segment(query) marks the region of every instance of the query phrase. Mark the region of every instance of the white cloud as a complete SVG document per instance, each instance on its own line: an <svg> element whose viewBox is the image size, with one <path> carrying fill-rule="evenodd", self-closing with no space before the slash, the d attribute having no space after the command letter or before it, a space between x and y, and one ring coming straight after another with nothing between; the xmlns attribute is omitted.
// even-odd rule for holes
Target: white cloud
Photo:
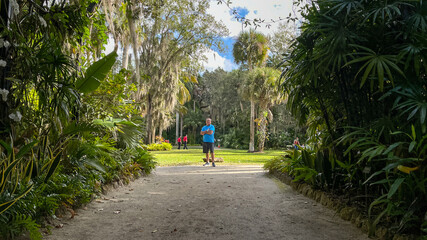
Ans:
<svg viewBox="0 0 427 240"><path fill-rule="evenodd" d="M291 12L293 15L292 4L293 0L232 0L231 7L239 7L246 8L249 12L246 17L246 18L250 19L259 18L268 22L272 21L270 19L277 20L280 18L285 19ZM230 36L235 37L243 30L247 30L242 25L242 23L236 21L232 15L230 15L230 11L228 7L224 4L217 5L217 0L212 0L209 12L211 14L218 20L222 21L230 30ZM270 29L265 27L257 28L257 30L265 34L271 34L277 28L278 22L276 23L272 23Z"/></svg>
<svg viewBox="0 0 427 240"><path fill-rule="evenodd" d="M234 63L227 59L221 56L216 52L210 49L207 49L204 54L207 60L204 64L204 68L209 71L212 71L218 68L222 68L226 71L230 71L239 67Z"/></svg>

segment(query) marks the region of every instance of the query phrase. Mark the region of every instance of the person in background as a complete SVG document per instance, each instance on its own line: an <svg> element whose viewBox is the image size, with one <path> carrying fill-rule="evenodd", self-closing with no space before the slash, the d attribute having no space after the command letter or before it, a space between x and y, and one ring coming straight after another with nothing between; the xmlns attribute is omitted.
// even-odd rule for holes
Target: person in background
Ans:
<svg viewBox="0 0 427 240"><path fill-rule="evenodd" d="M298 147L300 144L299 139L297 136L293 143L295 149L297 150L300 148Z"/></svg>
<svg viewBox="0 0 427 240"><path fill-rule="evenodd" d="M215 127L211 124L211 120L212 119L208 118L206 120L206 124L202 129L200 133L203 137L203 151L206 155L206 163L202 166L209 166L209 150L211 153L212 163L212 167L215 167L214 148L214 139Z"/></svg>
<svg viewBox="0 0 427 240"><path fill-rule="evenodd" d="M178 149L180 149L181 143L181 135L177 140L178 145Z"/></svg>
<svg viewBox="0 0 427 240"><path fill-rule="evenodd" d="M188 150L187 144L188 140L188 138L186 134L183 139L184 148L182 149L187 149Z"/></svg>

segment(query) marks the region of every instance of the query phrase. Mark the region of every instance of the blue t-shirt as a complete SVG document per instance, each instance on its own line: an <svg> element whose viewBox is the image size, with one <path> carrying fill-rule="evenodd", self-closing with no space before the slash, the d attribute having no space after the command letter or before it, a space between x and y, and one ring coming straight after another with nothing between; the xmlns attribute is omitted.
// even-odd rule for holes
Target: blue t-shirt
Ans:
<svg viewBox="0 0 427 240"><path fill-rule="evenodd" d="M215 128L212 124L208 126L205 125L202 129L201 131L213 130L212 131L214 132L210 135L208 134L204 134L203 137L203 142L209 142L214 143L214 138Z"/></svg>

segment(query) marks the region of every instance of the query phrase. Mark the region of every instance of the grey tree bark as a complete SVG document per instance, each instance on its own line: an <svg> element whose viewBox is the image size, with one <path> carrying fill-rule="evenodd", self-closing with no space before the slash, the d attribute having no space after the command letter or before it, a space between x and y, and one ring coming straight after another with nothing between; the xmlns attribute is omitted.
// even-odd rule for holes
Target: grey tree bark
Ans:
<svg viewBox="0 0 427 240"><path fill-rule="evenodd" d="M128 21L131 38L132 42L132 46L134 54L135 68L135 80L137 84L137 88L139 93L141 88L139 65L138 48L137 34L136 32L134 10L133 4L128 4L128 10L129 12L127 18L128 16Z"/></svg>
<svg viewBox="0 0 427 240"><path fill-rule="evenodd" d="M177 144L177 140L179 136L179 114L180 113L176 112L176 135L175 144Z"/></svg>
<svg viewBox="0 0 427 240"><path fill-rule="evenodd" d="M180 136L183 136L183 117L181 114L180 123Z"/></svg>
<svg viewBox="0 0 427 240"><path fill-rule="evenodd" d="M127 69L128 65L129 55L128 57L129 45L127 44L123 44L123 48L122 63L122 68Z"/></svg>
<svg viewBox="0 0 427 240"><path fill-rule="evenodd" d="M251 110L250 127L250 139L249 148L249 152L254 152L254 139L255 134L254 127L254 123L255 117L254 119L255 113L255 103L251 98L250 104L251 102Z"/></svg>

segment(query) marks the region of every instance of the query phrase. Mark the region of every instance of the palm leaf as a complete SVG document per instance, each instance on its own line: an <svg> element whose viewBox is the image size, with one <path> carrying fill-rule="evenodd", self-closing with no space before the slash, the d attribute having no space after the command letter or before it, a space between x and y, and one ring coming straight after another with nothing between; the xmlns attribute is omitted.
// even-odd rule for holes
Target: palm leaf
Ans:
<svg viewBox="0 0 427 240"><path fill-rule="evenodd" d="M49 167L48 171L44 180L45 184L53 174L56 169L58 166L61 159L61 153L62 152L58 153L56 157L52 159L50 164Z"/></svg>
<svg viewBox="0 0 427 240"><path fill-rule="evenodd" d="M113 52L103 58L92 64L87 70L84 78L80 78L76 83L76 89L84 93L87 93L93 91L98 88L102 80L104 80L109 72L116 61L117 53Z"/></svg>
<svg viewBox="0 0 427 240"><path fill-rule="evenodd" d="M16 155L16 159L18 159L22 157L30 150L31 150L34 145L38 143L38 141L36 140L22 147Z"/></svg>

